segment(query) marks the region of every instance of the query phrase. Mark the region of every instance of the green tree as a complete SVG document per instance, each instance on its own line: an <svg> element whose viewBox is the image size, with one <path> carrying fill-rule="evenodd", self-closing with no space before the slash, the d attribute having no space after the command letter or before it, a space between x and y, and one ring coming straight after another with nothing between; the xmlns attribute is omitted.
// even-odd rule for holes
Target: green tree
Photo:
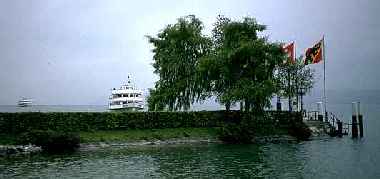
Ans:
<svg viewBox="0 0 380 179"><path fill-rule="evenodd" d="M195 100L200 99L201 93L201 85L198 84L200 78L197 74L197 69L196 67L200 58L209 53L211 40L201 34L202 28L203 30L202 22L193 15L190 15L185 17L179 18L177 23L166 27L155 37L148 36L149 41L154 47L153 51L154 55L153 57L154 61L153 65L155 73L159 75L159 80L155 83L155 88L150 95L148 99L149 105L153 110L165 108L169 110L187 110Z"/></svg>
<svg viewBox="0 0 380 179"><path fill-rule="evenodd" d="M298 97L299 92L301 89L305 92L303 93L309 92L312 88L314 84L314 70L313 70L307 66L304 65L302 56L301 56L296 59L296 63L291 63L281 64L278 69L276 77L277 78L278 86L278 90L277 95L280 96L285 97L289 99L289 110L291 110L291 108L292 98L297 97Z"/></svg>
<svg viewBox="0 0 380 179"><path fill-rule="evenodd" d="M204 79L210 80L209 85L204 87L206 92L210 92L216 95L218 101L226 106L226 110L229 110L230 106L239 102L244 105L245 111L262 111L264 107L270 104L270 99L276 91L276 82L274 78L274 69L285 57L281 49L280 44L269 42L266 37L261 37L257 34L264 31L266 27L256 22L254 18L245 18L241 21L234 21L219 15L213 31L213 45L212 52L207 56L202 59L198 68Z"/></svg>
<svg viewBox="0 0 380 179"><path fill-rule="evenodd" d="M161 99L163 98L160 93L156 92L156 90L151 88L149 90L149 95L147 99L148 105L148 110L151 111L162 111L164 109L165 105L164 101Z"/></svg>

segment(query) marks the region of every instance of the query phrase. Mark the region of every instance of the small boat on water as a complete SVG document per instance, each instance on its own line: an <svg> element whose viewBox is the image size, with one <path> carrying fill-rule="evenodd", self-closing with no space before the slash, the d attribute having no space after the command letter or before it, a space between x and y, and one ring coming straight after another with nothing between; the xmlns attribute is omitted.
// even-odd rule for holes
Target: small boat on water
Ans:
<svg viewBox="0 0 380 179"><path fill-rule="evenodd" d="M17 103L19 107L27 107L31 105L32 105L32 99L22 98L22 99L17 102L19 103Z"/></svg>
<svg viewBox="0 0 380 179"><path fill-rule="evenodd" d="M118 110L135 111L144 109L144 103L143 105L144 100L143 95L143 91L141 90L136 89L132 84L129 76L128 75L128 79L127 83L122 85L119 89L113 88L109 100L109 109L112 110Z"/></svg>

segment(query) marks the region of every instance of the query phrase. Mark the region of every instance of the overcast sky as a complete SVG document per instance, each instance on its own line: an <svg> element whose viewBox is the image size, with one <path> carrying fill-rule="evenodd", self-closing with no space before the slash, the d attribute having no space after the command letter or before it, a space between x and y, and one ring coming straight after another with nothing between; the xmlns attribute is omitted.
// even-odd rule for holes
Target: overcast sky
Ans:
<svg viewBox="0 0 380 179"><path fill-rule="evenodd" d="M176 0L167 1L85 0L22 0L1 0L0 5L0 104L14 104L23 96L35 99L37 104L107 104L110 88L117 87L126 80L128 74L132 74L136 86L144 90L153 86L157 78L153 73L152 62L152 47L144 36L156 34L168 24L175 23L178 17L194 14L204 22L205 34L209 34L217 15L222 14L237 21L245 16L255 17L259 22L267 25L268 29L265 33L269 36L271 41L278 41L282 42L295 41L298 56L325 34L326 51L327 89L342 90L352 89L359 90L380 90L380 57L379 53L380 29L380 1L372 0L309 1L299 0L280 1L276 0L259 1L247 0L215 1L195 0L184 1ZM321 72L323 64L312 65L317 70L319 82L317 88L322 80Z"/></svg>

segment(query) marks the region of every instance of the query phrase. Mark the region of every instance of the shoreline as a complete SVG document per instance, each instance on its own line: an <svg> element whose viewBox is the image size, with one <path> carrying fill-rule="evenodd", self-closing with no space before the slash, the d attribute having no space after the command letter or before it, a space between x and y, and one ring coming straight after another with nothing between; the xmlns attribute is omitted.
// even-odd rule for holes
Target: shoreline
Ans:
<svg viewBox="0 0 380 179"><path fill-rule="evenodd" d="M81 151L88 151L100 149L105 148L116 147L120 148L134 147L145 147L149 146L166 147L177 145L207 144L223 144L225 143L216 138L209 137L207 138L203 137L201 138L174 138L162 140L147 140L125 141L107 141L89 142L81 143L79 148L76 150ZM37 146L28 144L30 145L0 145L0 157L7 157L19 155L26 155L43 152L41 148ZM268 135L266 136L259 136L255 137L252 144L262 145L267 144L293 143L297 143L298 141L295 137L288 135Z"/></svg>
<svg viewBox="0 0 380 179"><path fill-rule="evenodd" d="M202 144L219 144L223 143L222 141L215 139L200 138L196 139L195 138L189 139L184 138L180 139L176 138L178 139L158 140L153 140L149 141L145 140L138 141L122 142L115 142L117 141L109 142L102 142L88 143L84 143L80 144L80 146L79 150L90 150L102 148L117 147L132 147L153 146L162 146L181 145Z"/></svg>
<svg viewBox="0 0 380 179"><path fill-rule="evenodd" d="M19 144L26 144L31 143L46 147L47 145L51 145L52 149L66 145L75 148L79 145L83 147L102 147L122 145L127 146L161 145L203 143L222 143L219 138L225 141L233 143L244 142L239 139L243 129L236 125L244 119L251 119L250 127L244 130L249 130L250 133L245 142L250 143L251 142L260 144L265 143L274 143L291 142L306 139L310 136L306 126L302 121L302 116L299 112L267 111L261 118L252 113L247 113L239 111L201 111L199 112L154 112L128 113L16 113L0 113L0 128L4 130L0 134L0 145L6 145L0 153L17 153L17 151L27 151Z"/></svg>

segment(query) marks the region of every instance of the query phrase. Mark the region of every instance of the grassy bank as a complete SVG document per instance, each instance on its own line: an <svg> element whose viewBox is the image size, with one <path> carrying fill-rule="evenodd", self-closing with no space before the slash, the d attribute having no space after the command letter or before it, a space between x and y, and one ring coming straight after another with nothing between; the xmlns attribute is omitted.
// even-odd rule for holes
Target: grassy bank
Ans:
<svg viewBox="0 0 380 179"><path fill-rule="evenodd" d="M217 139L217 128L169 128L167 129L145 129L141 130L111 131L82 132L80 132L81 142L83 143L106 142L132 142L145 140L149 141L158 140L164 140L180 138L211 139Z"/></svg>
<svg viewBox="0 0 380 179"><path fill-rule="evenodd" d="M0 134L0 145L17 145L18 143L18 138L20 138L16 135L8 134Z"/></svg>
<svg viewBox="0 0 380 179"><path fill-rule="evenodd" d="M111 143L136 142L145 140L146 141L164 140L179 139L217 139L219 127L215 127L211 128L178 128L156 129L144 129L122 130L114 130L92 131L93 132L85 131L79 132L80 136L81 143L96 143L100 142ZM20 140L19 137L21 136L6 134L0 134L0 145L18 145ZM263 131L255 134L258 136L283 135L287 135L288 131L284 129L280 129L276 131Z"/></svg>
<svg viewBox="0 0 380 179"><path fill-rule="evenodd" d="M300 113L292 112L266 111L264 115L260 115L250 112L249 113L238 111L198 111L194 112L136 112L116 113L100 112L88 113L84 112L72 113L38 113L34 112L26 113L0 113L0 144L4 145L7 144L11 145L18 144L23 137L34 139L34 132L41 133L48 131L53 131L64 136L71 133L79 136L82 143L103 142L123 142L147 140L163 140L181 138L194 138L199 139L216 138L221 135L218 131L225 132L226 136L230 135L239 137L247 132L251 133L255 136L266 136L282 134L290 134L297 136L304 133L302 129L302 117ZM241 121L250 121L248 127ZM227 126L237 126L237 130ZM244 128L238 127L244 125ZM236 133L235 131L241 131Z"/></svg>
<svg viewBox="0 0 380 179"><path fill-rule="evenodd" d="M103 131L83 132L78 133L80 134L81 143L89 143L106 142L110 143L114 142L118 143L127 142L133 142L145 140L149 141L160 140L164 140L184 138L195 139L217 139L217 132L218 128L168 128L166 129L146 129L136 130L138 129L130 130L111 130ZM15 135L5 134L0 134L0 145L15 145L19 144L18 141L20 141L19 136Z"/></svg>
<svg viewBox="0 0 380 179"><path fill-rule="evenodd" d="M190 112L127 112L123 113L101 112L74 112L76 113L60 112L42 113L36 112L14 113L0 113L0 134L18 134L32 130L48 130L68 132L74 132L85 131L89 132L94 131L112 130L157 129L180 128L207 128L220 127L231 122L236 123L244 119L255 121L255 125L265 130L274 126L277 128L289 127L289 125L302 121L302 117L300 113L295 112L275 111L266 111L264 118L258 118L257 114L250 112L249 113L237 111L192 111Z"/></svg>

